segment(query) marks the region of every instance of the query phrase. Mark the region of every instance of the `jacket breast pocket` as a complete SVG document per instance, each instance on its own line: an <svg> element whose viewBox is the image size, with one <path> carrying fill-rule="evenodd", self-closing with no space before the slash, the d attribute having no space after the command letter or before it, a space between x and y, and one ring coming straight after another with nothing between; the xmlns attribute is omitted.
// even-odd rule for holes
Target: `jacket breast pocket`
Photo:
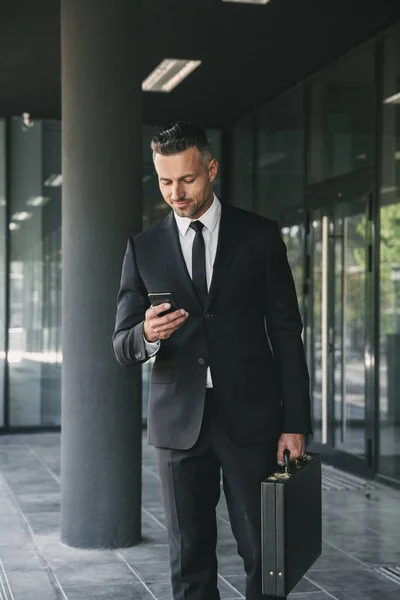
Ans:
<svg viewBox="0 0 400 600"><path fill-rule="evenodd" d="M173 369L169 367L153 367L151 375L151 383L158 384L168 384L173 382Z"/></svg>

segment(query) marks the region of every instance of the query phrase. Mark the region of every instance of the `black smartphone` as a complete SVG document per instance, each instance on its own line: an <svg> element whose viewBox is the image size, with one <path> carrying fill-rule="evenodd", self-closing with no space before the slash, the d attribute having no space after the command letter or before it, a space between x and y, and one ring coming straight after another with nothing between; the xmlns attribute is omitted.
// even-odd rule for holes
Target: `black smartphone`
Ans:
<svg viewBox="0 0 400 600"><path fill-rule="evenodd" d="M171 305L171 309L167 310L160 314L160 316L173 312L178 310L178 306L172 294L173 293L149 293L148 296L150 302L152 306L157 306L161 304L168 303Z"/></svg>

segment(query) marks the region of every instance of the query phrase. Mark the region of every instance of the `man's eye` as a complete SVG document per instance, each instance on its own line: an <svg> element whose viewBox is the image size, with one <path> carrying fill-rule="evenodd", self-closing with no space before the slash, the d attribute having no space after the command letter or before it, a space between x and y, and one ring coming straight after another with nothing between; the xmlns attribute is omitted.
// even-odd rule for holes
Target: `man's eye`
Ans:
<svg viewBox="0 0 400 600"><path fill-rule="evenodd" d="M196 180L192 179L185 179L184 181L187 183L192 183Z"/></svg>

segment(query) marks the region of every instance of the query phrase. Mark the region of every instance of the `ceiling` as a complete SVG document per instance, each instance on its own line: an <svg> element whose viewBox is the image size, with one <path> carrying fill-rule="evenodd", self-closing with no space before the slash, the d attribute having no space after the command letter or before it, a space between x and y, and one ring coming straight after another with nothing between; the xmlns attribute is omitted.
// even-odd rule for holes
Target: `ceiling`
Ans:
<svg viewBox="0 0 400 600"><path fill-rule="evenodd" d="M144 79L163 58L186 58L202 60L202 65L170 94L144 93L144 123L159 124L182 118L196 120L207 126L226 126L278 93L300 81L353 47L400 20L400 0L273 0L265 6L223 2L219 0L142 0L144 55L142 73ZM60 117L60 51L59 0L2 0L0 7L0 116L17 115L26 110L36 117Z"/></svg>

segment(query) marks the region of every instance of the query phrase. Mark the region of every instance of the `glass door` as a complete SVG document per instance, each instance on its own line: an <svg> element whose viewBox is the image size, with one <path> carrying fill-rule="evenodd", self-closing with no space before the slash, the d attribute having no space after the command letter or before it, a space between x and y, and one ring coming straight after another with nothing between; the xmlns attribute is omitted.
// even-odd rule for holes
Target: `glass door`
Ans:
<svg viewBox="0 0 400 600"><path fill-rule="evenodd" d="M368 350L369 346L370 298L369 266L370 250L369 192L360 193L327 192L320 207L311 208L309 215L308 253L309 257L309 295L307 321L307 352L310 369L314 430L313 441L342 455L347 464L353 459L361 471L370 469L370 414L372 405L370 398Z"/></svg>

